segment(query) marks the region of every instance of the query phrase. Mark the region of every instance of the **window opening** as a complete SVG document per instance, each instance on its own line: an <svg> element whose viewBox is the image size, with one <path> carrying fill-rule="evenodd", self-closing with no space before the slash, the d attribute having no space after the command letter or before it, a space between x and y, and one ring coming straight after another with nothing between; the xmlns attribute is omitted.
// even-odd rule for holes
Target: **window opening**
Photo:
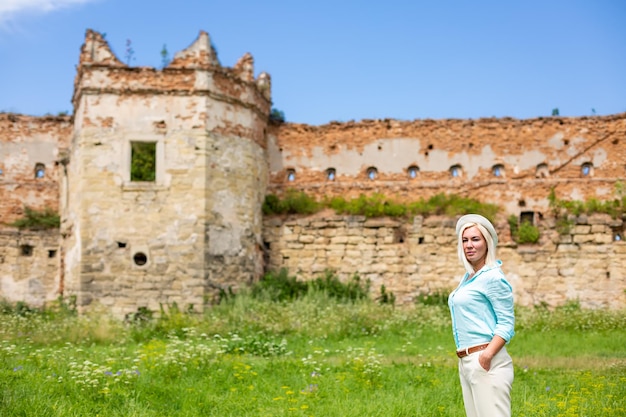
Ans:
<svg viewBox="0 0 626 417"><path fill-rule="evenodd" d="M154 182L156 178L156 142L131 142L131 181L144 182Z"/></svg>
<svg viewBox="0 0 626 417"><path fill-rule="evenodd" d="M455 165L450 168L450 170L451 176L455 178L460 177L461 177L462 173L462 170L460 165Z"/></svg>
<svg viewBox="0 0 626 417"><path fill-rule="evenodd" d="M492 171L494 176L497 177L503 177L504 175L504 166L500 164L496 164L498 165L493 166Z"/></svg>
<svg viewBox="0 0 626 417"><path fill-rule="evenodd" d="M522 224L526 222L530 224L530 225L534 225L534 213L535 212L531 211L520 212L520 224Z"/></svg>
<svg viewBox="0 0 626 417"><path fill-rule="evenodd" d="M332 181L334 181L336 177L336 172L334 168L330 168L326 170L326 176L327 180Z"/></svg>
<svg viewBox="0 0 626 417"><path fill-rule="evenodd" d="M40 179L38 178L43 178L45 175L45 168L44 164L40 163L37 163L35 166L35 172L34 170L35 176L35 178Z"/></svg>
<svg viewBox="0 0 626 417"><path fill-rule="evenodd" d="M419 168L416 166L410 166L408 169L408 174L409 178L416 178L419 171Z"/></svg>
<svg viewBox="0 0 626 417"><path fill-rule="evenodd" d="M48 250L48 258L54 258L56 255L57 251L55 250Z"/></svg>
<svg viewBox="0 0 626 417"><path fill-rule="evenodd" d="M590 163L583 163L581 167L581 174L584 176L590 176L592 173L593 165Z"/></svg>
<svg viewBox="0 0 626 417"><path fill-rule="evenodd" d="M295 170L293 169L288 169L287 172L287 181L291 182L295 181Z"/></svg>
<svg viewBox="0 0 626 417"><path fill-rule="evenodd" d="M33 246L29 245L21 245L20 247L20 251L22 256L32 256L33 254Z"/></svg>
<svg viewBox="0 0 626 417"><path fill-rule="evenodd" d="M367 169L367 175L370 180L373 180L377 178L377 170L375 167L371 167Z"/></svg>
<svg viewBox="0 0 626 417"><path fill-rule="evenodd" d="M145 265L147 262L147 256L142 252L138 252L133 256L133 260L136 265L141 266Z"/></svg>

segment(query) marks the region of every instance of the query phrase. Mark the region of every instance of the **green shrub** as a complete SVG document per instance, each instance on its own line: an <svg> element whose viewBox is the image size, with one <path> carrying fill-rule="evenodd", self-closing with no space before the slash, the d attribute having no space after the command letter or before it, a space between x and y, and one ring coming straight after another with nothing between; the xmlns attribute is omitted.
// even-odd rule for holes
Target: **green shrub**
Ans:
<svg viewBox="0 0 626 417"><path fill-rule="evenodd" d="M512 237L515 241L518 234L519 228L518 217L513 214L509 216L507 220L509 225L511 238Z"/></svg>
<svg viewBox="0 0 626 417"><path fill-rule="evenodd" d="M478 213L493 221L499 209L497 205L486 203L482 203L473 199L452 194L449 195L440 193L427 200L421 199L415 202L409 204L408 209L409 213L416 215L446 215L452 217L469 213Z"/></svg>
<svg viewBox="0 0 626 417"><path fill-rule="evenodd" d="M284 123L286 120L284 112L276 108L272 108L269 117L270 122L277 123Z"/></svg>
<svg viewBox="0 0 626 417"><path fill-rule="evenodd" d="M595 198L590 198L586 201L570 200L561 200L557 198L554 187L551 190L548 196L549 204L555 218L560 219L565 218L569 215L573 215L578 216L582 214L604 213L609 215L613 218L618 218L624 215L626 211L626 197L623 190L623 183L617 182L615 186L615 198L611 200L606 200L602 201Z"/></svg>
<svg viewBox="0 0 626 417"><path fill-rule="evenodd" d="M555 227L557 231L560 235L565 235L569 234L571 230L574 225L574 222L570 220L567 216L561 216L556 219Z"/></svg>
<svg viewBox="0 0 626 417"><path fill-rule="evenodd" d="M369 218L386 216L391 217L403 217L417 215L446 215L452 217L472 212L481 214L493 221L499 210L498 205L483 203L473 199L454 195L438 194L427 200L422 199L407 204L399 203L379 193L375 193L369 196L364 195L348 200L340 196L326 198L319 202L305 193L289 188L282 199L278 196L273 194L267 195L263 204L263 213L267 215L274 214L312 214L325 207L332 209L338 214L361 215Z"/></svg>
<svg viewBox="0 0 626 417"><path fill-rule="evenodd" d="M262 206L263 213L267 215L272 214L312 214L320 210L320 205L314 198L309 196L304 192L293 189L289 189L285 194L284 198L282 199L275 195L271 194L266 196L265 200Z"/></svg>
<svg viewBox="0 0 626 417"><path fill-rule="evenodd" d="M527 221L521 222L518 232L516 241L521 244L528 243L536 243L539 241L540 233L538 228Z"/></svg>
<svg viewBox="0 0 626 417"><path fill-rule="evenodd" d="M328 269L323 277L319 277L310 282L309 285L314 291L324 293L327 297L342 301L354 301L362 299L367 299L369 295L369 282L361 282L360 277L356 274L346 283L340 281L337 275Z"/></svg>
<svg viewBox="0 0 626 417"><path fill-rule="evenodd" d="M252 285L250 291L253 298L263 299L275 302L287 302L302 298L310 293L316 293L323 294L326 298L342 301L353 301L361 299L367 299L369 294L369 283L362 283L359 276L355 275L347 282L342 282L334 272L327 270L324 275L309 281L300 281L294 276L290 276L287 269L283 268L277 272L270 272L264 275L259 281Z"/></svg>
<svg viewBox="0 0 626 417"><path fill-rule="evenodd" d="M289 276L287 268L282 268L278 273L272 272L267 273L257 282L251 288L251 294L253 298L261 298L276 302L291 301L305 295L308 291L308 287L306 283L298 280L295 276Z"/></svg>
<svg viewBox="0 0 626 417"><path fill-rule="evenodd" d="M47 207L42 210L37 210L33 209L28 206L24 206L24 216L10 224L10 225L20 229L37 230L43 230L56 228L60 228L60 218L59 214L50 208Z"/></svg>
<svg viewBox="0 0 626 417"><path fill-rule="evenodd" d="M385 285L381 285L380 291L380 295L377 299L378 303L380 304L384 304L395 305L396 298L394 293L392 292L387 292Z"/></svg>

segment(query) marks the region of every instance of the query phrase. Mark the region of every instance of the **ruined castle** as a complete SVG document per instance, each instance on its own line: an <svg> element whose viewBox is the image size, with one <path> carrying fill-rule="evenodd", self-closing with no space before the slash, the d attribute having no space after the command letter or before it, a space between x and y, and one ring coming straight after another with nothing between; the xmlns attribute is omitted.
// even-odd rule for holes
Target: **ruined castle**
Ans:
<svg viewBox="0 0 626 417"><path fill-rule="evenodd" d="M259 278L264 270L283 268L306 279L331 269L344 279L356 274L371 281L374 293L383 285L405 305L419 295L452 289L463 272L455 253L454 219L440 216L401 219L343 216L327 211L309 216L262 216L264 196L295 188L317 198L381 194L405 203L448 192L501 206L497 224L502 243L498 254L519 303L558 305L573 300L590 307L626 308L626 249L624 220L604 215L577 215L567 233L557 232L547 201L551 189L562 199L613 199L626 175L626 114L571 118L557 116L523 120L503 118L398 121L393 119L334 122L320 126L271 122L271 77L264 72L255 77L253 57L246 53L232 68L222 66L205 31L163 69L127 66L116 57L100 33L88 30L80 52L74 86L72 116L34 116L0 113L0 298L40 305L62 296L74 296L80 309L103 306L118 316L171 303L202 310L217 291L238 287ZM61 215L60 229L24 230L9 225L24 214L25 205L36 209L52 208ZM519 246L510 238L506 221L511 214L534 223L542 232L539 244ZM147 155L150 161L140 173L132 169Z"/></svg>

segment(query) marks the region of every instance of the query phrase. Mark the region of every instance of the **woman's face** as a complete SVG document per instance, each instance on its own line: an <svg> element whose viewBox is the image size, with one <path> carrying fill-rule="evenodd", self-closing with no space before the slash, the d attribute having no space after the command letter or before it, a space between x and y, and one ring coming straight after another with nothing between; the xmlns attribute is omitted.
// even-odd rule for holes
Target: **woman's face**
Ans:
<svg viewBox="0 0 626 417"><path fill-rule="evenodd" d="M465 229L462 235L462 241L464 253L469 263L477 270L484 266L487 253L487 244L482 234L476 226L472 226L466 229Z"/></svg>

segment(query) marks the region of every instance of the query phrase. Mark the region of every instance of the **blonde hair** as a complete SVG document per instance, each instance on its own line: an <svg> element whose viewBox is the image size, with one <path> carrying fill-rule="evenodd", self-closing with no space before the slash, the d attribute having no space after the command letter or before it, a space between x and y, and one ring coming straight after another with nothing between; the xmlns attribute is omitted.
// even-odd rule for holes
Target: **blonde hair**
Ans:
<svg viewBox="0 0 626 417"><path fill-rule="evenodd" d="M467 272L471 274L476 272L473 267L467 259L463 247L463 234L465 230L471 227L475 227L479 230L486 242L487 246L487 250L485 262L485 265L492 267L496 265L496 246L491 235L484 226L478 223L474 223L470 222L463 225L458 232L458 256Z"/></svg>

